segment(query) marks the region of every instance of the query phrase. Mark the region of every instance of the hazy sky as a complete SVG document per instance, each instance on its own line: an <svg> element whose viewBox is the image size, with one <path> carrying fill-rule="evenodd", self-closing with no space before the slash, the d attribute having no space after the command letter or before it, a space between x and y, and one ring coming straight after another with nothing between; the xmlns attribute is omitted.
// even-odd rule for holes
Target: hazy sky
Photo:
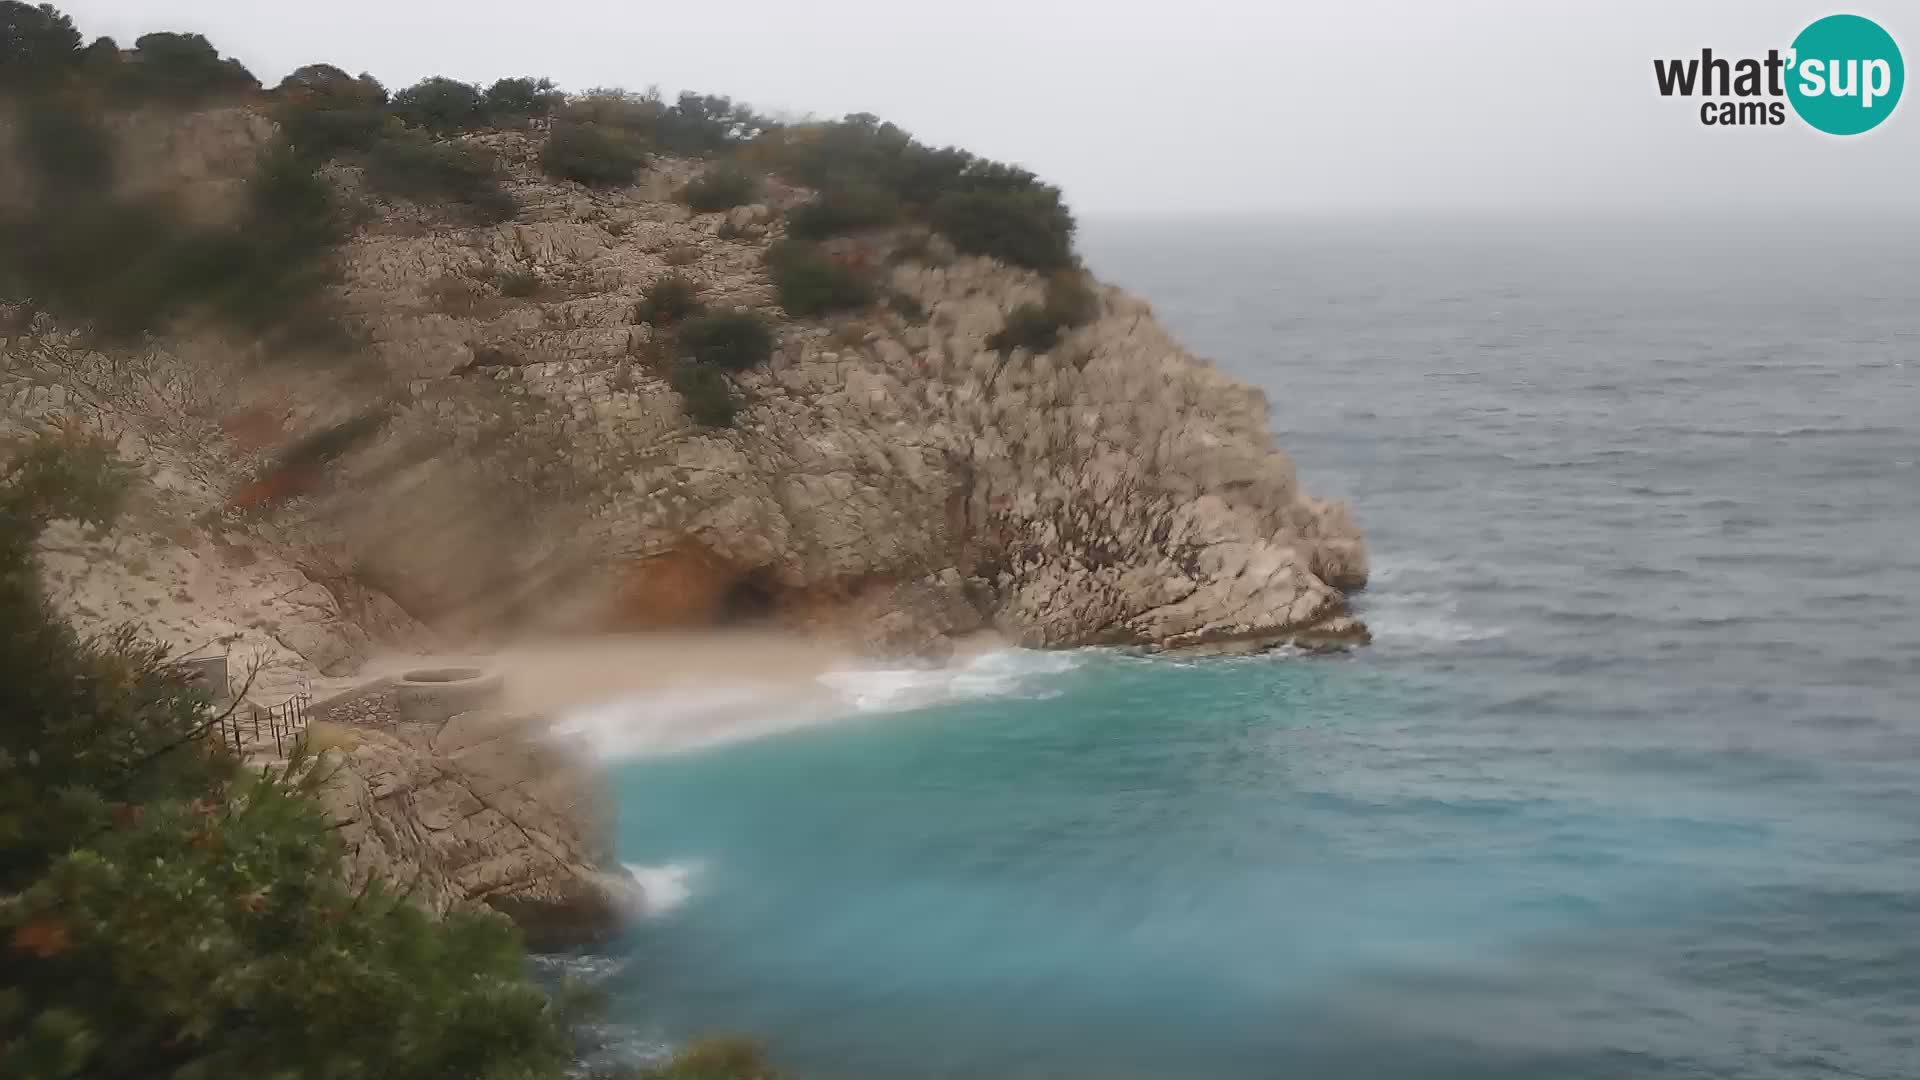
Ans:
<svg viewBox="0 0 1920 1080"><path fill-rule="evenodd" d="M881 0L70 0L61 4L89 35L112 34L125 45L147 29L199 30L270 85L299 64L323 60L399 87L431 73L478 81L511 74L548 75L570 90L600 85L722 92L766 109L829 116L871 110L922 137L1022 164L1061 185L1082 215L1216 213L1337 214L1426 210L1754 210L1920 212L1920 90L1875 132L1841 140L1798 125L1722 129L1700 125L1696 102L1657 96L1650 61L1714 50L1737 58L1785 47L1809 21L1842 10L1874 17L1902 43L1909 67L1920 64L1920 2L1877 0L1854 8L1770 0L1568 3L1546 0L1350 0L1338 4L1209 0L975 0L934 5Z"/></svg>

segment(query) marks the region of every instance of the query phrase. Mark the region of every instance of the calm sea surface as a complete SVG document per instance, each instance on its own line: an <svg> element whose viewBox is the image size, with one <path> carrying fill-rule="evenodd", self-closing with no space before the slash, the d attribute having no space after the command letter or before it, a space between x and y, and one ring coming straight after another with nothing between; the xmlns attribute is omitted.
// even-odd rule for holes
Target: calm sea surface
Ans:
<svg viewBox="0 0 1920 1080"><path fill-rule="evenodd" d="M1088 225L1082 248L1098 273L1144 295L1192 348L1269 392L1276 432L1312 492L1350 498L1374 548L1376 579L1357 604L1379 641L1344 659L1277 657L1198 662L1105 653L995 654L958 673L850 672L844 722L619 766L622 854L652 887L652 913L612 955L577 962L611 993L614 1049L645 1050L718 1028L758 1034L793 1075L824 1080L955 1078L1719 1078L1920 1077L1920 255L1911 229L1405 224L1385 225Z"/></svg>

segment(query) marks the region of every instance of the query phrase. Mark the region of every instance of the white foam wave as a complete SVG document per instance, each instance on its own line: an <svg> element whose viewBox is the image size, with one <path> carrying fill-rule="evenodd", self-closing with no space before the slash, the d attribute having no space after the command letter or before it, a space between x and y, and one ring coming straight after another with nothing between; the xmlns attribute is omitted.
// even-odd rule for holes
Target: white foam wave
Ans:
<svg viewBox="0 0 1920 1080"><path fill-rule="evenodd" d="M779 734L859 715L915 709L956 701L1012 695L1043 696L1047 680L1082 663L1076 654L1003 649L981 653L949 665L848 667L824 673L807 683L770 683L748 679L717 686L667 689L629 695L574 709L560 717L552 730L557 737L602 761L668 754Z"/></svg>
<svg viewBox="0 0 1920 1080"><path fill-rule="evenodd" d="M572 710L554 726L555 733L604 760L678 752L784 732L831 719L834 703L822 694L796 694L793 687L747 680L722 686L671 689L625 696Z"/></svg>
<svg viewBox="0 0 1920 1080"><path fill-rule="evenodd" d="M1370 596L1359 608L1359 615L1373 634L1375 643L1382 646L1407 646L1416 647L1457 644L1495 639L1505 636L1504 628L1479 625L1462 618L1453 599L1445 594L1426 592L1407 592Z"/></svg>
<svg viewBox="0 0 1920 1080"><path fill-rule="evenodd" d="M668 862L655 866L635 864L624 864L626 870L639 885L638 914L650 918L661 917L683 906L692 895L695 879L703 872L703 864L697 861Z"/></svg>
<svg viewBox="0 0 1920 1080"><path fill-rule="evenodd" d="M1077 668L1083 659L1072 653L1001 649L985 652L951 666L867 667L828 672L817 680L853 711L864 713L898 711L966 700L1014 695L1039 696L1048 692L1038 689L1049 677Z"/></svg>

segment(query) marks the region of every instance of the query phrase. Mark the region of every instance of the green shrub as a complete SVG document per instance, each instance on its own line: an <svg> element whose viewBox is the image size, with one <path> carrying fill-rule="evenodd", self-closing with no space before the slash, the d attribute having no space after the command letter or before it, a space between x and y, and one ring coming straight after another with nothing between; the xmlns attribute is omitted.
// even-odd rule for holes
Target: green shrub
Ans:
<svg viewBox="0 0 1920 1080"><path fill-rule="evenodd" d="M886 193L898 202L901 214L944 231L960 250L994 256L1016 264L1044 270L1070 265L1074 224L1056 188L1041 182L1028 170L980 158L956 148L933 148L917 142L901 129L867 114L855 114L836 122L793 125L767 133L753 149L755 158L788 177L824 192L863 185ZM848 225L824 214L818 224L804 221L793 234L819 236L865 224Z"/></svg>
<svg viewBox="0 0 1920 1080"><path fill-rule="evenodd" d="M686 185L683 195L688 206L696 212L715 212L729 209L749 203L756 197L758 185L753 177L736 166L718 165L708 168Z"/></svg>
<svg viewBox="0 0 1920 1080"><path fill-rule="evenodd" d="M673 325L698 312L702 307L696 283L678 274L667 274L655 280L645 291L642 299L635 307L635 320L658 327Z"/></svg>
<svg viewBox="0 0 1920 1080"><path fill-rule="evenodd" d="M930 208L928 221L962 253L990 256L1018 266L1047 271L1071 265L1074 223L1053 189L1006 191L963 191L944 194Z"/></svg>
<svg viewBox="0 0 1920 1080"><path fill-rule="evenodd" d="M163 329L189 311L205 312L251 330L266 330L285 320L309 326L337 275L334 251L346 233L330 187L314 173L311 164L280 145L262 153L239 221L222 225L195 225L164 200L121 198L108 182L114 174L112 148L95 120L82 114L32 110L25 135L25 162L35 194L28 206L0 211L0 294L31 298L38 307L111 338L130 338ZM66 124L58 138L38 136L38 121L51 117Z"/></svg>
<svg viewBox="0 0 1920 1080"><path fill-rule="evenodd" d="M686 359L729 371L742 371L763 363L770 357L776 342L775 333L766 321L746 311L705 313L683 322L676 336L680 353Z"/></svg>
<svg viewBox="0 0 1920 1080"><path fill-rule="evenodd" d="M861 183L847 183L824 189L810 202L795 209L788 214L788 234L802 240L819 240L864 229L882 227L898 222L903 208L895 196L874 185Z"/></svg>
<svg viewBox="0 0 1920 1080"><path fill-rule="evenodd" d="M542 153L542 168L552 178L578 182L591 187L615 187L631 184L647 161L646 155L632 136L618 129L596 123L566 122L555 126Z"/></svg>
<svg viewBox="0 0 1920 1080"><path fill-rule="evenodd" d="M482 91L476 86L441 76L433 76L393 94L392 111L406 123L437 136L446 136L481 126L486 120Z"/></svg>
<svg viewBox="0 0 1920 1080"><path fill-rule="evenodd" d="M754 113L750 107L726 97L685 92L679 95L674 105L658 110L651 134L653 142L665 152L690 156L702 156L718 152L756 136L768 126L768 121Z"/></svg>
<svg viewBox="0 0 1920 1080"><path fill-rule="evenodd" d="M548 116L565 102L565 95L557 89L552 80L544 78L519 77L500 79L489 86L483 95L482 110L488 123L501 124L531 118Z"/></svg>
<svg viewBox="0 0 1920 1080"><path fill-rule="evenodd" d="M869 275L858 267L833 259L816 246L789 239L771 246L767 255L768 273L775 287L782 307L793 317L809 317L834 311L863 307L874 301L875 290Z"/></svg>
<svg viewBox="0 0 1920 1080"><path fill-rule="evenodd" d="M1045 306L1066 327L1080 326L1091 321L1098 315L1099 301L1089 284L1089 278L1084 272L1073 270L1059 270L1049 276L1046 288Z"/></svg>
<svg viewBox="0 0 1920 1080"><path fill-rule="evenodd" d="M208 700L131 630L84 641L56 617L44 598L33 553L36 535L56 515L101 522L109 515L116 485L98 451L40 443L14 455L0 470L0 703L0 950L0 1037L8 1077L382 1077L388 1080L559 1080L572 1060L564 1015L530 981L513 932L490 919L459 914L441 923L382 886L356 894L341 884L339 833L313 797L324 776L301 758L265 774L244 768L204 734L214 718Z"/></svg>
<svg viewBox="0 0 1920 1080"><path fill-rule="evenodd" d="M299 152L319 162L345 154L368 152L387 134L393 121L387 109L387 92L372 76L351 77L329 64L303 66L283 80L276 91L279 100L271 112L284 138Z"/></svg>
<svg viewBox="0 0 1920 1080"><path fill-rule="evenodd" d="M684 414L699 424L711 428L730 428L739 409L731 382L725 372L714 366L684 359L673 367L669 381L673 389L681 395Z"/></svg>
<svg viewBox="0 0 1920 1080"><path fill-rule="evenodd" d="M116 66L116 92L124 98L139 101L158 101L176 105L192 105L211 98L230 96L258 89L260 84L248 70L235 59L222 59L212 44L201 34L162 33L147 34L137 39L130 62Z"/></svg>
<svg viewBox="0 0 1920 1080"><path fill-rule="evenodd" d="M1003 327L986 341L988 348L1005 353L1017 348L1025 348L1034 353L1043 353L1053 348L1064 330L1091 321L1098 313L1098 300L1087 284L1083 273L1061 270L1048 279L1045 303L1021 305L1009 314Z"/></svg>
<svg viewBox="0 0 1920 1080"><path fill-rule="evenodd" d="M366 180L380 193L419 202L453 201L464 205L478 222L490 224L510 219L519 210L516 201L503 189L498 162L485 150L458 142L436 142L416 132L405 132L380 140L367 157Z"/></svg>
<svg viewBox="0 0 1920 1080"><path fill-rule="evenodd" d="M986 343L990 350L1006 353L1018 348L1025 348L1036 354L1048 351L1058 342L1062 326L1054 314L1041 304L1028 303L1015 308L1007 317L1002 329L989 337Z"/></svg>

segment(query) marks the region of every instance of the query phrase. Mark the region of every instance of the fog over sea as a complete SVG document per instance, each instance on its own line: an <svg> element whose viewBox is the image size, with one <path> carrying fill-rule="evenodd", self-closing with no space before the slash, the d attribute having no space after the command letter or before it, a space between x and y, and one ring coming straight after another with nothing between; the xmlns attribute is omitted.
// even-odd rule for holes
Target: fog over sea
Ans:
<svg viewBox="0 0 1920 1080"><path fill-rule="evenodd" d="M836 720L763 726L761 737L629 757L616 765L621 855L650 887L647 914L617 948L566 963L608 990L610 1053L644 1055L713 1029L755 1034L792 1075L821 1080L1030 1077L1355 1080L1717 1077L1762 1080L1920 1077L1920 250L1911 227L1672 223L1576 225L1402 221L1389 224L1086 224L1081 248L1098 274L1142 294L1191 348L1268 391L1276 434L1311 492L1350 499L1373 547L1375 580L1355 604L1378 640L1346 657L1271 656L1205 661L1101 651L986 654L953 671L845 669L824 681Z"/></svg>

